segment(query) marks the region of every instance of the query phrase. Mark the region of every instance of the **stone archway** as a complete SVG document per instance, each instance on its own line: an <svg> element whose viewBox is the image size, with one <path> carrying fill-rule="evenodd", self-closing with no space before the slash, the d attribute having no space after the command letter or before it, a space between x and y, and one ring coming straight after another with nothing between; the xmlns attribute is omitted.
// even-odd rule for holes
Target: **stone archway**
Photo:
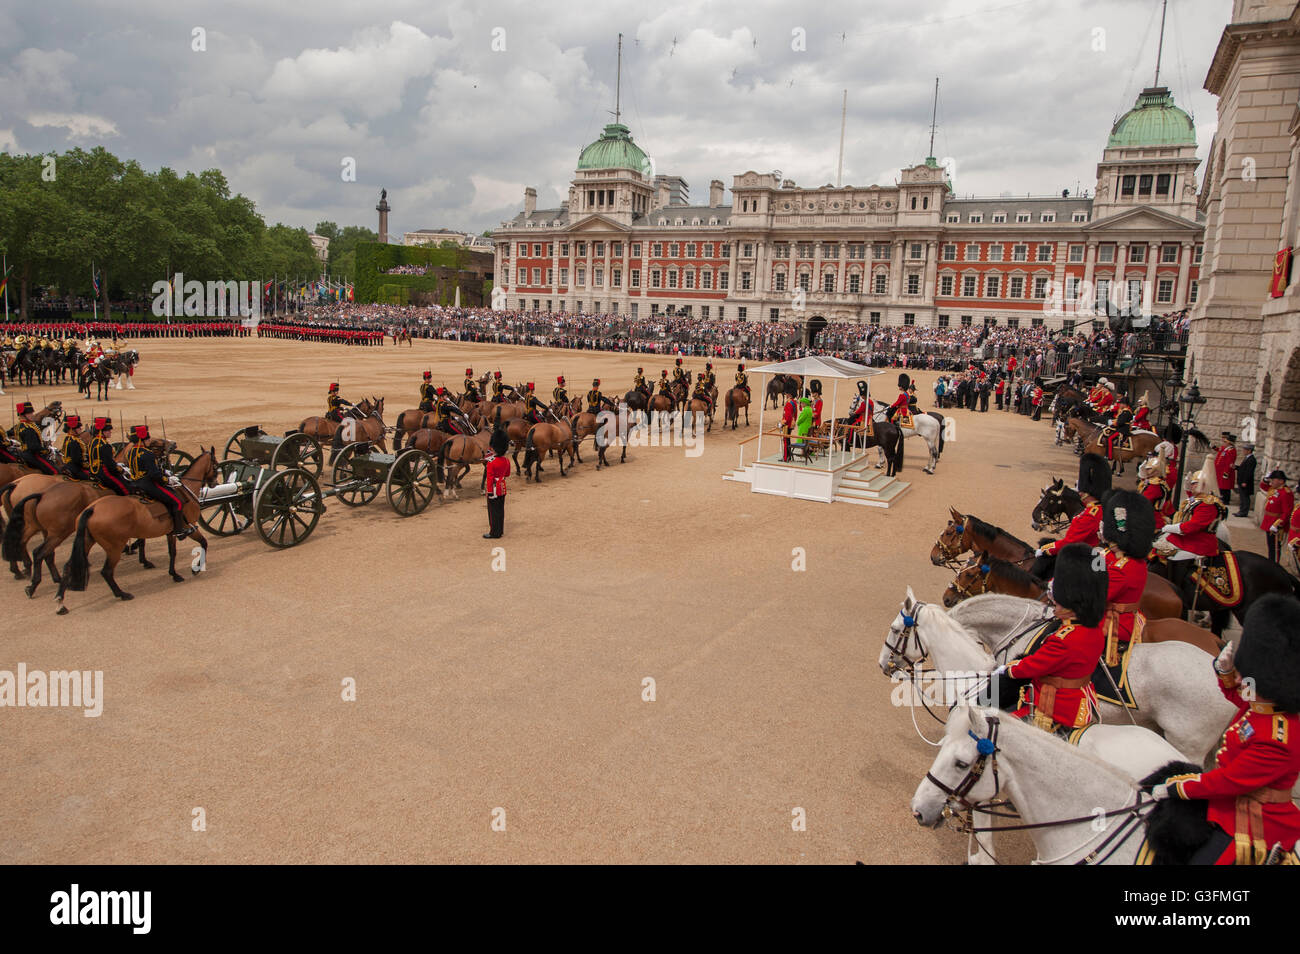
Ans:
<svg viewBox="0 0 1300 954"><path fill-rule="evenodd" d="M1264 407L1267 430L1264 447L1265 459L1262 463L1269 468L1279 467L1291 474L1300 473L1300 348L1295 348L1289 357L1281 387L1276 389L1276 399L1269 405ZM1272 390L1271 376L1265 383Z"/></svg>
<svg viewBox="0 0 1300 954"><path fill-rule="evenodd" d="M816 315L807 320L805 331L805 336L804 345L809 348L813 347L818 334L825 328L828 323L826 318L820 315Z"/></svg>

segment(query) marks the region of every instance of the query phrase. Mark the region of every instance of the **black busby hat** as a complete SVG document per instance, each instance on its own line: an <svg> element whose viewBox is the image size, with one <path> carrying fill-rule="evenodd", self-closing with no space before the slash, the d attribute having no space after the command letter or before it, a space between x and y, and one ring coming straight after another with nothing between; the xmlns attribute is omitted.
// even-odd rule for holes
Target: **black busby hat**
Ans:
<svg viewBox="0 0 1300 954"><path fill-rule="evenodd" d="M1103 559L1088 546L1080 543L1068 545L1058 550L1050 593L1057 604L1071 611L1080 624L1087 626L1096 626L1100 624L1106 609L1108 584L1108 576Z"/></svg>
<svg viewBox="0 0 1300 954"><path fill-rule="evenodd" d="M1153 505L1147 498L1136 492L1122 489L1113 491L1107 498L1103 510L1102 536L1104 540L1115 545L1120 551L1131 558L1145 561L1150 552L1155 536L1155 517Z"/></svg>
<svg viewBox="0 0 1300 954"><path fill-rule="evenodd" d="M1253 679L1255 694L1286 712L1300 712L1300 602L1290 596L1271 594L1259 598L1247 612L1235 659L1235 666L1241 677Z"/></svg>
<svg viewBox="0 0 1300 954"><path fill-rule="evenodd" d="M863 381L858 381L857 386L858 392L863 395L866 395L868 391L868 387L867 382Z"/></svg>
<svg viewBox="0 0 1300 954"><path fill-rule="evenodd" d="M499 456L505 454L508 448L509 442L506 432L499 428L494 430L490 437L489 443L493 453Z"/></svg>
<svg viewBox="0 0 1300 954"><path fill-rule="evenodd" d="M1076 489L1081 494L1087 494L1099 500L1111 489L1111 474L1108 463L1102 456L1094 453L1089 453L1082 456L1079 466L1078 478Z"/></svg>
<svg viewBox="0 0 1300 954"><path fill-rule="evenodd" d="M812 379L809 384L810 389L812 393L818 394L822 394L822 385L820 380Z"/></svg>
<svg viewBox="0 0 1300 954"><path fill-rule="evenodd" d="M910 384L910 379L907 373L900 373L898 379L898 385L901 390L906 390Z"/></svg>

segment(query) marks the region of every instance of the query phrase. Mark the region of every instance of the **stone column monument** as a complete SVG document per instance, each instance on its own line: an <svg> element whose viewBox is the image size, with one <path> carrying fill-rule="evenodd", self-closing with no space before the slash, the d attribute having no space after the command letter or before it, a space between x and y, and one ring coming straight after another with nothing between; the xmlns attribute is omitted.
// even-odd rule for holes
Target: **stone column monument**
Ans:
<svg viewBox="0 0 1300 954"><path fill-rule="evenodd" d="M387 244L388 240L388 215L391 210L386 198L386 189L381 189L381 198L379 204L375 207L379 214L378 227L378 241L382 244Z"/></svg>

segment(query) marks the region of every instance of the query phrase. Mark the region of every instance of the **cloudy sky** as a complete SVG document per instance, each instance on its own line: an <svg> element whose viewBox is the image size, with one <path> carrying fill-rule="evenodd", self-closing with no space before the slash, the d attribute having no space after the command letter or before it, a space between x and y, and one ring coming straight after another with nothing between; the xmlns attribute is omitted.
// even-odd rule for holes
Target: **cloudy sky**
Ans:
<svg viewBox="0 0 1300 954"><path fill-rule="evenodd" d="M525 185L538 188L540 207L556 206L567 191L579 151L613 118L617 33L624 33L622 117L659 172L685 176L694 200L707 201L709 179L777 169L803 186L834 182L843 90L849 90L843 182L891 184L899 168L926 157L934 77L941 77L935 155L955 159L957 194L1046 193L1091 186L1110 125L1153 80L1160 0L864 0L818 4L815 10L757 0L665 3L370 0L176 2L172 0L53 1L0 8L0 151L35 152L101 145L148 168L223 169L235 190L253 198L268 220L310 227L322 219L374 227L379 189L389 190L392 233L428 227L489 229L519 210ZM1231 7L1231 0L1170 0L1161 79L1195 118L1203 157L1214 133L1215 100L1200 87ZM342 180L347 158L355 160L356 182Z"/></svg>

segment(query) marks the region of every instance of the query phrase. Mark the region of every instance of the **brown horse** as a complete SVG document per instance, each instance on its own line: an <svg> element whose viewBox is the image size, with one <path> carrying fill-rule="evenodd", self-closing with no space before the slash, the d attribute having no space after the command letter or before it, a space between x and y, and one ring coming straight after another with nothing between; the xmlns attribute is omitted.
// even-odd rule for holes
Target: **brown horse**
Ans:
<svg viewBox="0 0 1300 954"><path fill-rule="evenodd" d="M729 422L734 430L738 427L739 411L744 408L747 427L750 423L748 417L748 407L750 403L750 396L743 388L733 387L726 392L724 400L724 425Z"/></svg>
<svg viewBox="0 0 1300 954"><path fill-rule="evenodd" d="M992 557L1005 560L1027 570L1035 559L1035 548L998 527L986 523L971 515L964 515L950 507L950 520L932 548L930 558L933 565L958 569L958 559L968 552L986 552Z"/></svg>
<svg viewBox="0 0 1300 954"><path fill-rule="evenodd" d="M676 396L657 390L649 399L647 411L647 417L654 414L667 415L669 424L673 414L678 410L678 400ZM660 426L665 425L661 416Z"/></svg>
<svg viewBox="0 0 1300 954"><path fill-rule="evenodd" d="M594 436L594 442L598 452L597 471L610 464L605 455L610 444L620 443L622 447L620 463L625 463L629 435L632 428L626 403L620 406L618 411L602 410L596 415L597 427Z"/></svg>
<svg viewBox="0 0 1300 954"><path fill-rule="evenodd" d="M486 428L469 435L454 435L444 442L439 449L437 459L437 474L444 484L443 497L458 497L462 479L474 464L482 463L490 448L490 430ZM456 465L454 471L448 468L449 463Z"/></svg>
<svg viewBox="0 0 1300 954"><path fill-rule="evenodd" d="M1118 465L1120 475L1124 472L1124 462L1135 459L1144 460L1163 439L1153 432L1135 431L1130 434L1131 448L1124 448L1121 437L1115 441L1115 458L1111 460L1111 469L1114 473ZM1102 432L1099 430L1084 442L1084 453L1097 453L1106 458L1106 448L1101 436Z"/></svg>
<svg viewBox="0 0 1300 954"><path fill-rule="evenodd" d="M572 467L577 460L577 441L569 421L564 421L558 424L545 423L534 425L529 431L525 446L525 457L523 468L526 479L541 482L542 461L553 449L556 453L562 477L567 476L564 464L564 455L567 450Z"/></svg>
<svg viewBox="0 0 1300 954"><path fill-rule="evenodd" d="M683 414L690 412L692 426L698 433L698 428L695 423L698 415L703 414L707 422L706 431L710 433L714 414L714 406L708 402L692 396L683 406Z"/></svg>
<svg viewBox="0 0 1300 954"><path fill-rule="evenodd" d="M312 436L323 443L332 441L336 432L342 425L322 416L314 416L304 419L297 429ZM368 399L364 399L344 414L344 421L352 420L358 422L369 419L376 409L381 416L383 399L373 402ZM358 436L357 440L365 439Z"/></svg>
<svg viewBox="0 0 1300 954"><path fill-rule="evenodd" d="M175 572L176 543L172 519L162 504L129 497L112 496L100 499L83 510L78 518L72 551L65 566L56 598L60 604L59 615L68 613L63 601L66 590L85 591L88 581L90 551L97 542L107 554L101 573L116 598L123 600L133 599L132 595L118 587L114 572L128 540L167 537L169 553L169 574L174 582L182 582L184 578ZM183 514L191 524L197 524L200 512L199 495L202 488L214 486L219 478L215 448L210 448L198 456L181 476L184 503ZM207 539L196 529L192 535L202 549L198 565L206 564Z"/></svg>

